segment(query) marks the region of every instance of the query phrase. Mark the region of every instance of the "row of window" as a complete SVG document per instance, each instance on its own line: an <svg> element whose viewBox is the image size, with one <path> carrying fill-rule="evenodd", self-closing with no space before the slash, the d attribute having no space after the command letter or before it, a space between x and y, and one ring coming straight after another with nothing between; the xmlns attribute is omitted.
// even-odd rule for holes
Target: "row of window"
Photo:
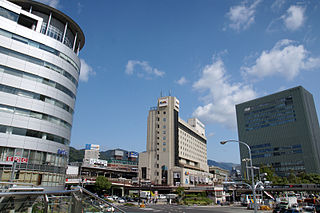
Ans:
<svg viewBox="0 0 320 213"><path fill-rule="evenodd" d="M31 137L41 139L53 141L62 144L69 145L70 143L70 141L68 139L52 134L34 130L22 128L8 126L4 125L0 125L0 133L12 134L15 135Z"/></svg>
<svg viewBox="0 0 320 213"><path fill-rule="evenodd" d="M261 153L275 151L289 150L294 149L300 149L302 148L301 144L298 144L290 146L276 147L272 148L260 149L256 150L257 147L256 146L252 146L251 149L251 153L253 154L257 153ZM260 146L259 148L261 148Z"/></svg>
<svg viewBox="0 0 320 213"><path fill-rule="evenodd" d="M71 65L76 69L78 73L80 73L80 69L72 59L68 56L62 53L55 49L40 43L23 37L13 33L7 31L2 29L0 29L0 35L10 38L23 43L40 49L55 55L61 58L67 62Z"/></svg>
<svg viewBox="0 0 320 213"><path fill-rule="evenodd" d="M10 113L12 114L24 116L38 119L50 122L54 124L56 124L68 129L69 130L71 130L72 125L63 120L53 116L46 114L38 112L25 109L21 108L4 105L0 104L0 112Z"/></svg>
<svg viewBox="0 0 320 213"><path fill-rule="evenodd" d="M296 120L296 118L292 118L294 119L282 120L277 122L269 123L257 126L251 127L246 128L246 131L250 131L258 129L272 126L276 126L285 124L293 122L297 121Z"/></svg>
<svg viewBox="0 0 320 213"><path fill-rule="evenodd" d="M296 149L298 150L293 150L278 152L269 153L254 155L252 155L252 159L259 158L269 157L274 156L279 156L286 155L295 154L299 154L303 153L302 149Z"/></svg>
<svg viewBox="0 0 320 213"><path fill-rule="evenodd" d="M268 110L266 109L271 109L269 108L265 108L268 106L273 105L281 106L283 103L286 104L293 104L293 100L291 95L286 97L285 97L274 100L260 104L253 106L246 107L244 110L244 112L248 112L254 110L256 110L254 113L258 113L262 111L258 111L258 109L262 109L261 108ZM275 106L271 106L273 107Z"/></svg>
<svg viewBox="0 0 320 213"><path fill-rule="evenodd" d="M62 31L58 28L50 24L47 30L47 23L45 22L43 22L41 27L41 31L39 31L43 34L47 34L46 35L55 39L61 42L62 42L63 38L63 31ZM67 30L65 38L63 43L67 46L72 49L73 47L73 43L69 38L68 33L69 31Z"/></svg>
<svg viewBox="0 0 320 213"><path fill-rule="evenodd" d="M0 92L3 92L16 95L33 99L42 101L46 103L49 103L53 105L63 109L72 114L74 113L74 111L71 107L64 103L56 99L54 99L50 97L36 93L25 90L12 87L0 84Z"/></svg>
<svg viewBox="0 0 320 213"><path fill-rule="evenodd" d="M19 164L27 164L44 165L60 167L66 167L67 165L67 155L63 155L56 153L51 153L33 150L18 148L0 147L0 161L4 161L11 162L15 160ZM21 165L17 165L18 167Z"/></svg>
<svg viewBox="0 0 320 213"><path fill-rule="evenodd" d="M51 187L58 186L63 186L65 183L65 175L61 174L38 172L34 172L24 171L18 170L20 171L15 174L15 181L22 183L31 183L35 185L47 186ZM11 171L5 171L0 171L1 179L3 181L10 181L11 179Z"/></svg>
<svg viewBox="0 0 320 213"><path fill-rule="evenodd" d="M53 64L37 58L21 53L15 51L2 47L0 47L0 53L26 61L27 61L34 64L45 67L65 76L68 79L75 84L76 88L78 86L78 82L77 81L70 73L59 67Z"/></svg>
<svg viewBox="0 0 320 213"><path fill-rule="evenodd" d="M244 116L246 123L245 128L246 126L246 131L249 131L266 127L280 125L296 121L296 116L295 111L293 105L293 100L291 96L283 98L269 102L258 105L245 108ZM272 106L268 106L272 104Z"/></svg>
<svg viewBox="0 0 320 213"><path fill-rule="evenodd" d="M8 74L19 77L37 82L50 86L59 90L71 97L71 98L75 100L76 96L75 95L72 91L60 84L56 82L46 78L41 77L37 75L29 73L15 69L0 65L0 73L2 72Z"/></svg>

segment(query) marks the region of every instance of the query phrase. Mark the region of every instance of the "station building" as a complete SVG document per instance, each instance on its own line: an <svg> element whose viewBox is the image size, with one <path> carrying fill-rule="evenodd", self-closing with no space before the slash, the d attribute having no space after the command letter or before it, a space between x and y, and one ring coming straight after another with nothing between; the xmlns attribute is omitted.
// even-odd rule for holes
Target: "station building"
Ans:
<svg viewBox="0 0 320 213"><path fill-rule="evenodd" d="M139 177L143 180L149 180L153 185L174 186L186 186L207 185L212 184L212 179L213 175L209 173L209 168L207 162L207 140L205 136L205 127L198 119L194 118L190 119L186 122L179 117L180 103L176 97L168 96L158 99L157 107L152 107L149 112L147 126L147 142L146 151L139 154Z"/></svg>
<svg viewBox="0 0 320 213"><path fill-rule="evenodd" d="M43 187L48 190L56 190L63 189L67 164L74 109L80 71L80 61L78 55L85 42L84 34L78 25L70 18L59 10L38 2L29 0L0 0L0 181L10 181L13 164L16 164L16 173L13 181L30 183Z"/></svg>

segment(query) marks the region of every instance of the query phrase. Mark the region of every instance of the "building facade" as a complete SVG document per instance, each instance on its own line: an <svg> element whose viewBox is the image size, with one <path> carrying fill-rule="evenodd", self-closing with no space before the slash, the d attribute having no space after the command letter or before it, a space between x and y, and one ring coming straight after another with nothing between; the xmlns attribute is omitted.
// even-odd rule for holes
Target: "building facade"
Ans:
<svg viewBox="0 0 320 213"><path fill-rule="evenodd" d="M220 185L220 186L224 183L222 182L227 182L229 180L230 172L231 171L226 170L216 166L211 166L209 167L209 171L212 175L213 173L213 179L214 185Z"/></svg>
<svg viewBox="0 0 320 213"><path fill-rule="evenodd" d="M63 189L67 164L73 116L80 70L80 62L78 54L85 41L84 34L78 25L70 18L58 10L38 2L26 0L0 0L0 181L9 181L11 176L11 169L15 160L17 170L14 181L31 183L43 187L48 190L53 189Z"/></svg>
<svg viewBox="0 0 320 213"><path fill-rule="evenodd" d="M132 172L138 172L138 163L139 153L138 153L134 151L129 151L121 149L111 149L113 150L108 150L102 153L105 160L107 160L109 168L117 170Z"/></svg>
<svg viewBox="0 0 320 213"><path fill-rule="evenodd" d="M179 101L176 97L169 96L158 99L158 106L150 109L148 117L147 132L147 151L139 154L139 175L141 179L150 180L152 184L156 185L177 186L193 186L201 184L212 184L212 174L210 174L207 162L207 141L205 135L205 127L197 118L189 119L188 123L179 118L179 110L180 106Z"/></svg>
<svg viewBox="0 0 320 213"><path fill-rule="evenodd" d="M253 164L257 166L262 165L269 165L273 167L278 175L283 176L288 176L291 171L295 173L301 172L314 173L320 173L320 130L316 111L312 94L300 86L293 88L240 104L236 106L238 128L239 140L245 142L251 147ZM240 144L240 154L242 159L248 158L248 149ZM242 172L245 173L245 164L242 160Z"/></svg>

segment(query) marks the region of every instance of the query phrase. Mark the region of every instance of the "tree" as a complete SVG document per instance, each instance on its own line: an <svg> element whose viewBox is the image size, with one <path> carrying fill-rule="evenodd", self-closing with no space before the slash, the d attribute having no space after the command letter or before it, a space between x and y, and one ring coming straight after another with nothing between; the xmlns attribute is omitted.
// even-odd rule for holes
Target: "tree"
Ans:
<svg viewBox="0 0 320 213"><path fill-rule="evenodd" d="M108 190L110 189L112 184L111 183L106 177L102 176L98 176L96 179L95 185L94 187L97 193L100 195L104 192L102 191Z"/></svg>
<svg viewBox="0 0 320 213"><path fill-rule="evenodd" d="M179 202L182 200L185 194L184 190L186 189L184 187L180 187L180 186L176 189L177 195L178 193L178 198Z"/></svg>

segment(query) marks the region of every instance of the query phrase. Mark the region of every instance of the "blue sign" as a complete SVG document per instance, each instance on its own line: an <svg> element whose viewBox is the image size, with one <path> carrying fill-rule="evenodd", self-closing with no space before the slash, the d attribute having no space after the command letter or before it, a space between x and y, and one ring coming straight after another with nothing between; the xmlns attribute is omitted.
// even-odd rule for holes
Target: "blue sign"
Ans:
<svg viewBox="0 0 320 213"><path fill-rule="evenodd" d="M128 153L128 157L137 158L138 158L139 153L137 152L132 152L134 151Z"/></svg>
<svg viewBox="0 0 320 213"><path fill-rule="evenodd" d="M62 149L58 149L57 152L58 155L66 155L69 153L67 151Z"/></svg>

